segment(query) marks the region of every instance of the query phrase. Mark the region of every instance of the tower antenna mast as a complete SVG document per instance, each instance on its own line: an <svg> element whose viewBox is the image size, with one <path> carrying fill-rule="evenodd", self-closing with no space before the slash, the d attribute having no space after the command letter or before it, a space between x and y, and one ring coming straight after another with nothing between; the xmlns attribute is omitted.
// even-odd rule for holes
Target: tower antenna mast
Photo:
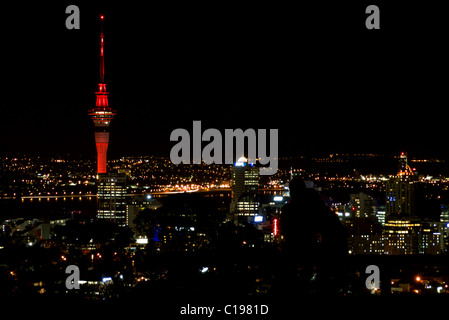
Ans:
<svg viewBox="0 0 449 320"><path fill-rule="evenodd" d="M100 24L101 28L100 37L100 83L104 83L104 29L103 25L104 19L104 15L100 15Z"/></svg>

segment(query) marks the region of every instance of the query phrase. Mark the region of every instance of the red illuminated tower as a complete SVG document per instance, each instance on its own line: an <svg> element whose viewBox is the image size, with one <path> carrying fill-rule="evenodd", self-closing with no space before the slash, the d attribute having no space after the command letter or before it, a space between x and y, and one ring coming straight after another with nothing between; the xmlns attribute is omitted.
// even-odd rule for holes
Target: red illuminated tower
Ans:
<svg viewBox="0 0 449 320"><path fill-rule="evenodd" d="M116 112L111 109L108 104L108 93L106 90L106 85L104 81L104 38L103 25L104 17L102 14L100 17L101 28L100 39L100 79L98 92L95 93L97 97L95 107L89 111L89 115L94 122L95 128L95 138L97 153L97 174L107 173L107 152L109 140L109 127L112 119Z"/></svg>

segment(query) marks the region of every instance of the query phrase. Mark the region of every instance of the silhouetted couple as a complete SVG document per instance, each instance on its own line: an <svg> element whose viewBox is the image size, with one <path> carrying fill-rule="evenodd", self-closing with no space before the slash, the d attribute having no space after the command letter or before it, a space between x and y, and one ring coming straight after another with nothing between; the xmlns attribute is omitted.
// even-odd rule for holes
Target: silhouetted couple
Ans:
<svg viewBox="0 0 449 320"><path fill-rule="evenodd" d="M344 273L344 257L348 254L346 230L339 220L336 214L327 207L316 190L307 187L302 179L294 178L289 185L291 201L283 206L280 221L280 231L283 236L282 251L285 255L284 280L293 282L298 293L315 293L319 294L336 293L341 290Z"/></svg>

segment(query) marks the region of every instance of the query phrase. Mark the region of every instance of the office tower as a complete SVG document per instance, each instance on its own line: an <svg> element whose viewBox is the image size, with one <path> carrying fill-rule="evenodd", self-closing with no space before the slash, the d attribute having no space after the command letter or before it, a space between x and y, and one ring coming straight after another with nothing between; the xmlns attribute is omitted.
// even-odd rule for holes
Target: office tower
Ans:
<svg viewBox="0 0 449 320"><path fill-rule="evenodd" d="M445 206L441 206L440 223L442 227L443 235L443 236L445 240L445 244L446 248L449 248L449 223L449 210L448 206L444 205Z"/></svg>
<svg viewBox="0 0 449 320"><path fill-rule="evenodd" d="M96 93L96 106L88 112L94 123L95 129L95 140L97 152L97 174L103 174L107 172L107 152L109 140L109 127L112 119L116 112L111 109L108 104L108 93L106 90L106 85L104 79L104 40L103 23L104 17L102 14L100 17L101 28L100 39L100 76L99 89Z"/></svg>
<svg viewBox="0 0 449 320"><path fill-rule="evenodd" d="M161 207L162 203L156 199L150 194L145 195L136 195L132 197L126 206L126 225L133 229L135 228L134 220L140 212L146 209L155 210Z"/></svg>
<svg viewBox="0 0 449 320"><path fill-rule="evenodd" d="M98 196L97 219L106 219L114 222L120 225L125 225L127 221L126 212L126 176L119 174L116 175L112 174L100 174L97 181L98 185Z"/></svg>
<svg viewBox="0 0 449 320"><path fill-rule="evenodd" d="M350 216L342 220L349 234L348 243L349 254L383 254L384 249L383 244L384 237L382 231L382 226L375 215L365 216L361 213L357 218L356 214L358 211L354 210L356 213ZM354 206L352 209L356 209Z"/></svg>
<svg viewBox="0 0 449 320"><path fill-rule="evenodd" d="M386 185L386 213L387 219L392 218L394 219L404 217L410 217L415 216L415 187L416 179L414 174L407 162L407 155L401 152L399 163L399 171L397 175L389 180Z"/></svg>
<svg viewBox="0 0 449 320"><path fill-rule="evenodd" d="M385 249L384 244L387 238L385 235L377 233L373 233L371 234L351 234L348 240L348 248L349 254L360 255L380 255L385 254Z"/></svg>
<svg viewBox="0 0 449 320"><path fill-rule="evenodd" d="M375 202L373 197L367 194L363 193L356 194L350 194L350 204L355 218L375 218L376 209Z"/></svg>
<svg viewBox="0 0 449 320"><path fill-rule="evenodd" d="M449 224L449 207L447 206L441 206L440 221L441 223L445 223Z"/></svg>
<svg viewBox="0 0 449 320"><path fill-rule="evenodd" d="M376 216L379 223L383 226L385 225L385 220L386 216L385 205L381 205L377 207Z"/></svg>
<svg viewBox="0 0 449 320"><path fill-rule="evenodd" d="M399 255L418 254L418 239L417 234L419 229L421 225L420 220L416 218L410 219L401 218L403 219L392 219L388 220L385 224L384 232L385 236L385 254L394 255Z"/></svg>
<svg viewBox="0 0 449 320"><path fill-rule="evenodd" d="M431 221L421 221L421 228L418 234L418 250L420 254L435 255L444 253L445 251L444 224L439 222Z"/></svg>
<svg viewBox="0 0 449 320"><path fill-rule="evenodd" d="M385 249L385 254L396 255L421 254L431 254L429 255L442 254L444 251L445 245L442 225L438 222L426 221L422 221L417 218L412 218L408 219L402 218L404 219L388 220L385 225L384 234Z"/></svg>
<svg viewBox="0 0 449 320"><path fill-rule="evenodd" d="M248 163L248 161L245 157L241 157L234 165L232 169L232 187L231 214L236 224L247 222L251 222L259 212L258 190L259 182L259 169L255 167L252 163Z"/></svg>

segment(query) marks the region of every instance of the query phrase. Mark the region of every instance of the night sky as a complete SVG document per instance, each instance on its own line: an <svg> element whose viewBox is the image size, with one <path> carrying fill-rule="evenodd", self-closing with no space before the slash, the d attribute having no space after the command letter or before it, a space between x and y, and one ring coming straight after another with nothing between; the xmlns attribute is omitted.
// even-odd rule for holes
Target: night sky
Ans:
<svg viewBox="0 0 449 320"><path fill-rule="evenodd" d="M394 4L378 2L381 13L381 30L365 29L365 9L368 4L359 1L331 4L324 2L291 7L256 2L242 6L239 2L189 5L142 5L125 2L103 5L61 1L53 5L42 1L33 5L19 4L4 6L2 18L2 89L0 127L0 153L17 152L48 154L75 154L95 158L94 127L87 113L94 105L99 75L99 14L105 14L105 79L109 93L109 105L119 112L112 123L109 150L111 156L155 154L168 157L171 146L170 131L181 127L192 131L192 120L202 120L202 128L230 128L279 129L280 156L308 152L407 152L411 153L448 156L447 102L448 74L447 27L444 22L446 10L435 3L401 2ZM71 4L79 5L81 19L80 30L67 30L65 8Z"/></svg>

